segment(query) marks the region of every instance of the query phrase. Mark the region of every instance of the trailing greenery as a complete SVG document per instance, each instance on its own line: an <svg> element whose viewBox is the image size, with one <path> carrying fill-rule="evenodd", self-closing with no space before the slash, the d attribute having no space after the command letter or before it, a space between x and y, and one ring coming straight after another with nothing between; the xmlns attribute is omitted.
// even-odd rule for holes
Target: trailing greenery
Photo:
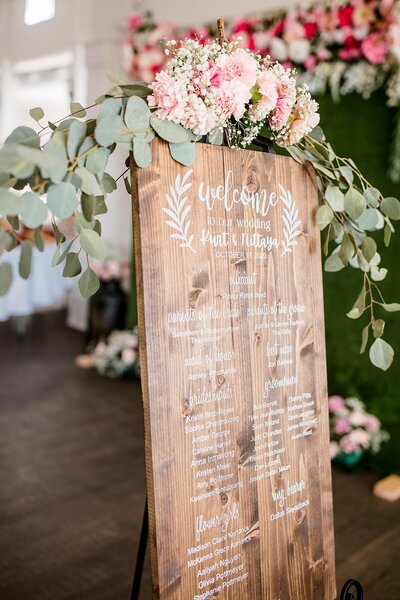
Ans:
<svg viewBox="0 0 400 600"><path fill-rule="evenodd" d="M49 213L57 245L52 265L64 264L64 277L79 277L78 284L82 296L86 298L95 293L99 286L98 278L90 266L90 258L103 259L105 252L98 216L107 212L106 196L117 188L117 181L106 171L109 158L117 146L123 146L127 152L126 172L122 173L128 193L130 188L128 171L131 151L138 167L145 168L151 163L151 142L156 135L168 142L172 158L186 166L193 164L196 153L196 142L202 139L180 125L158 118L149 107L145 99L152 91L144 82L129 84L119 83L87 109L76 103L71 104L71 114L55 123L45 120L43 110L37 106L29 112L40 128L37 132L28 127L19 127L9 136L0 152L0 213L7 221L7 229L0 232L0 247L8 251L21 243L20 276L29 277L33 245L43 251L42 227ZM400 310L400 304L385 301L378 286L387 274L387 270L381 267L377 243L369 233L384 228L386 246L394 230L393 221L400 219L400 203L395 197L386 198L367 181L351 159L337 156L320 129L316 129L298 145L287 148L293 158L307 167L311 163L316 172L321 204L316 216L318 226L325 232L324 250L326 257L325 270L335 272L350 266L361 271L361 291L348 315L352 319L358 319L367 312L370 320L362 332L361 352L366 349L370 333L374 339L369 350L370 361L377 367L386 370L393 360L393 349L383 338L385 322L377 313L377 308L389 312ZM6 294L12 282L12 268L2 254L0 265L0 294ZM58 225L58 220L76 216L76 235L68 243ZM33 242L21 239L19 232L20 222L35 230ZM264 129L265 140L259 139L261 146L268 145L270 132ZM87 117L87 110L97 108L97 117ZM222 138L206 140L210 143L222 143Z"/></svg>

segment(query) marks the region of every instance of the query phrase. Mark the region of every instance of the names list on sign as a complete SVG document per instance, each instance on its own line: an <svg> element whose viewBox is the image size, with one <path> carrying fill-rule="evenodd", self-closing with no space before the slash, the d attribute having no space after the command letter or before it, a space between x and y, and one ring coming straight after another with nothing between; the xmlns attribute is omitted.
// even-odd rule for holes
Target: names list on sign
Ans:
<svg viewBox="0 0 400 600"><path fill-rule="evenodd" d="M193 600L212 598L332 600L335 596L328 425L327 420L322 291L318 233L312 221L317 201L313 179L294 161L282 157L199 145L195 168L185 168L171 161L166 146L158 142L152 168L133 173L136 251L139 274L139 307L141 315L141 352L146 429L146 448L154 597Z"/></svg>

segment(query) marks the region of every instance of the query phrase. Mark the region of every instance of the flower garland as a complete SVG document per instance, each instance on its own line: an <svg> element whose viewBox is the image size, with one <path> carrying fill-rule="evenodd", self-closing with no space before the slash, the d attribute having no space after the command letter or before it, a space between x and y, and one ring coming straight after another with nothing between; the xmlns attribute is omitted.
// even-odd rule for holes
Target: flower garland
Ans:
<svg viewBox="0 0 400 600"><path fill-rule="evenodd" d="M392 197L385 197L372 186L350 158L337 156L319 127L318 106L305 85L297 86L292 69L268 58L238 47L237 43L225 41L221 28L219 41L205 44L192 39L181 42L171 41L166 48L169 59L165 69L157 74L150 85L140 82L128 83L121 80L87 109L76 103L71 104L71 115L55 123L44 119L44 111L38 106L29 112L39 126L39 132L27 127L19 127L10 134L0 152L0 216L8 220L9 229L0 233L0 295L6 294L12 284L12 265L3 258L3 250L9 251L21 243L19 270L22 277L29 277L33 244L40 249L43 243L43 227L49 212L57 246L52 264L64 264L63 276L79 277L78 286L84 298L94 294L99 287L99 278L89 261L105 259L105 248L98 216L107 212L106 196L117 188L117 181L106 171L110 155L118 145L130 153L139 169L149 166L152 159L151 141L157 136L167 142L172 158L186 166L193 165L196 155L196 142L244 147L270 148L274 143L284 148L299 163L314 167L318 183L320 206L316 214L316 223L324 234L325 270L335 272L350 266L362 272L362 289L348 315L351 320L369 316L362 331L361 352L365 352L370 334L374 338L369 349L370 361L385 371L393 362L394 350L383 338L385 322L376 311L400 312L400 304L385 302L378 284L387 276L387 269L381 267L377 243L369 233L384 229L384 243L388 245L394 230L393 221L400 220L400 201ZM68 243L57 222L75 215L75 235ZM19 232L22 225L35 229L33 239L21 241ZM130 155L122 176L129 193ZM98 115L87 119L87 110L95 108Z"/></svg>
<svg viewBox="0 0 400 600"><path fill-rule="evenodd" d="M330 92L334 99L355 92L367 100L375 90L385 88L388 106L398 106L400 102L400 0L339 0L312 3L308 8L297 8L271 15L257 15L249 18L241 17L226 22L227 39L238 41L241 47L247 48L263 57L269 56L278 61L286 68L296 68L297 81L301 85L306 83L312 95ZM152 13L135 13L129 18L125 43L125 69L134 79L150 80L164 67L168 57L163 53L165 40L190 38L198 39L205 45L216 35L215 27L210 25L194 29L184 29L165 22L155 22ZM399 119L391 160L390 175L394 181L400 181L400 123Z"/></svg>

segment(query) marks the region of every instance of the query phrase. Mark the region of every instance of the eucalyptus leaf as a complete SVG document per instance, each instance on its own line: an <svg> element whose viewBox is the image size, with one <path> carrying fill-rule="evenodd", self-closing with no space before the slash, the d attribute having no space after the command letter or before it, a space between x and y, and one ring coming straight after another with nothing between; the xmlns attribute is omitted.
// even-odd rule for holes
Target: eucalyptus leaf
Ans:
<svg viewBox="0 0 400 600"><path fill-rule="evenodd" d="M363 242L362 245L362 251L366 260L370 262L375 255L377 250L377 245L374 239L370 237L366 237Z"/></svg>
<svg viewBox="0 0 400 600"><path fill-rule="evenodd" d="M35 228L43 224L47 217L48 211L47 207L37 194L32 192L27 192L20 197L21 208L21 218L25 225L30 228Z"/></svg>
<svg viewBox="0 0 400 600"><path fill-rule="evenodd" d="M43 177L49 178L56 183L60 183L64 178L67 172L67 156L65 144L65 138L63 132L55 132L45 146L41 158L40 167Z"/></svg>
<svg viewBox="0 0 400 600"><path fill-rule="evenodd" d="M81 205L83 214L86 220L90 222L92 220L94 213L96 205L96 196L90 195L88 195L84 193L82 193L81 198Z"/></svg>
<svg viewBox="0 0 400 600"><path fill-rule="evenodd" d="M369 230L373 230L377 229L380 221L381 216L377 209L373 208L367 208L357 220L357 224L363 229L367 231Z"/></svg>
<svg viewBox="0 0 400 600"><path fill-rule="evenodd" d="M354 177L353 172L351 168L347 166L343 166L339 167L339 170L342 175L347 182L347 183L351 185L353 183Z"/></svg>
<svg viewBox="0 0 400 600"><path fill-rule="evenodd" d="M379 190L376 190L378 189L371 187L369 187L364 190L363 195L366 200L366 201L371 207L375 208L379 206L380 194Z"/></svg>
<svg viewBox="0 0 400 600"><path fill-rule="evenodd" d="M347 265L350 259L354 256L355 252L354 245L349 235L346 233L343 237L342 243L340 247L339 254L339 256L344 264Z"/></svg>
<svg viewBox="0 0 400 600"><path fill-rule="evenodd" d="M325 260L324 269L327 272L337 272L345 268L345 266L340 258L338 253L333 253Z"/></svg>
<svg viewBox="0 0 400 600"><path fill-rule="evenodd" d="M150 119L150 123L153 128L160 137L168 142L173 143L182 143L188 141L189 138L188 131L180 125L177 124L167 119L162 120L153 113Z"/></svg>
<svg viewBox="0 0 400 600"><path fill-rule="evenodd" d="M82 229L80 233L80 241L82 248L88 255L100 260L104 259L105 253L105 247L104 242L96 232L90 229Z"/></svg>
<svg viewBox="0 0 400 600"><path fill-rule="evenodd" d="M70 111L73 116L77 118L83 118L86 116L87 112L86 110L80 103L76 102L72 102L70 105Z"/></svg>
<svg viewBox="0 0 400 600"><path fill-rule="evenodd" d="M400 304L398 303L391 303L387 304L382 304L382 307L388 312L395 312L400 311Z"/></svg>
<svg viewBox="0 0 400 600"><path fill-rule="evenodd" d="M135 136L133 143L133 154L136 165L141 168L145 168L149 166L151 162L152 156L151 148L149 144L145 141L141 137Z"/></svg>
<svg viewBox="0 0 400 600"><path fill-rule="evenodd" d="M104 174L101 180L101 187L102 191L106 194L110 194L111 193L117 189L117 184L114 178L108 173L104 173ZM101 213L96 213L99 214Z"/></svg>
<svg viewBox="0 0 400 600"><path fill-rule="evenodd" d="M18 179L25 179L30 177L34 173L36 164L32 158L36 159L41 151L26 147L20 144L12 143L8 143L3 146L0 151L0 172L2 173L15 175ZM31 150L31 153L25 152Z"/></svg>
<svg viewBox="0 0 400 600"><path fill-rule="evenodd" d="M348 318L354 319L358 319L364 313L366 305L366 291L364 285L362 289L362 290L352 308L347 314Z"/></svg>
<svg viewBox="0 0 400 600"><path fill-rule="evenodd" d="M95 139L101 146L108 147L116 142L121 131L125 129L125 127L121 118L120 115L112 115L108 116L105 116L102 120L97 123L95 130Z"/></svg>
<svg viewBox="0 0 400 600"><path fill-rule="evenodd" d="M141 98L137 96L131 96L127 103L125 111L125 122L128 128L134 132L147 132L150 128L150 122L151 112L146 102Z"/></svg>
<svg viewBox="0 0 400 600"><path fill-rule="evenodd" d="M391 228L386 224L384 228L384 243L386 247L388 247L390 243L392 234Z"/></svg>
<svg viewBox="0 0 400 600"><path fill-rule="evenodd" d="M0 265L0 296L6 295L10 288L12 283L13 276L12 269L12 265L7 262L2 262Z"/></svg>
<svg viewBox="0 0 400 600"><path fill-rule="evenodd" d="M32 256L32 242L27 240L21 243L21 250L19 262L19 273L22 278L28 279L31 270Z"/></svg>
<svg viewBox="0 0 400 600"><path fill-rule="evenodd" d="M34 243L39 252L43 252L44 250L44 241L42 233L42 228L38 226L35 230L34 235Z"/></svg>
<svg viewBox="0 0 400 600"><path fill-rule="evenodd" d="M400 220L400 203L398 199L393 197L387 197L382 199L380 207L384 215L393 220Z"/></svg>
<svg viewBox="0 0 400 600"><path fill-rule="evenodd" d="M329 185L326 190L325 197L328 203L332 209L336 212L340 212L344 210L344 195L342 191L337 186Z"/></svg>
<svg viewBox="0 0 400 600"><path fill-rule="evenodd" d="M57 246L56 250L55 252L51 263L53 267L60 264L64 261L72 247L74 240L71 240L65 247Z"/></svg>
<svg viewBox="0 0 400 600"><path fill-rule="evenodd" d="M331 208L326 204L324 204L318 208L316 215L316 220L318 227L319 225L320 230L322 230L327 227L332 220L334 216L334 214Z"/></svg>
<svg viewBox="0 0 400 600"><path fill-rule="evenodd" d="M355 187L350 187L344 198L344 207L349 216L355 220L359 218L362 214L366 208L366 203L365 199L359 191Z"/></svg>
<svg viewBox="0 0 400 600"><path fill-rule="evenodd" d="M364 327L362 331L362 341L360 349L360 354L363 354L366 348L368 342L369 334L369 325L368 325Z"/></svg>
<svg viewBox="0 0 400 600"><path fill-rule="evenodd" d="M384 340L380 336L380 338L375 339L370 349L369 354L370 359L373 365L385 371L389 368L392 363L394 355L394 351L392 347Z"/></svg>
<svg viewBox="0 0 400 600"><path fill-rule="evenodd" d="M75 170L81 180L81 188L83 192L89 195L94 195L97 190L97 184L95 176L91 173L89 171L86 167L79 167Z"/></svg>
<svg viewBox="0 0 400 600"><path fill-rule="evenodd" d="M145 98L151 94L152 92L151 88L144 82L137 82L129 84L121 84L121 88L125 95L130 96L138 96L142 98Z"/></svg>
<svg viewBox="0 0 400 600"><path fill-rule="evenodd" d="M374 281L380 281L384 280L388 272L388 270L384 268L378 268L377 266L371 265L371 270L370 268L371 275L371 279Z"/></svg>
<svg viewBox="0 0 400 600"><path fill-rule="evenodd" d="M35 107L29 110L29 115L37 122L39 122L44 116L44 112L42 108L40 107Z"/></svg>
<svg viewBox="0 0 400 600"><path fill-rule="evenodd" d="M196 146L194 142L187 141L182 143L169 143L169 147L172 158L176 161L183 165L188 166L192 166L195 160L196 156Z"/></svg>
<svg viewBox="0 0 400 600"><path fill-rule="evenodd" d="M86 162L86 167L92 174L97 175L100 179L103 177L104 173L110 154L110 149L102 147L94 149L88 156Z"/></svg>
<svg viewBox="0 0 400 600"><path fill-rule="evenodd" d="M83 298L86 299L93 295L99 288L100 284L97 276L93 270L89 266L84 272L80 278L78 282L78 286L80 291Z"/></svg>
<svg viewBox="0 0 400 600"><path fill-rule="evenodd" d="M81 167L85 166L85 161L86 163L87 157L86 152L91 148L96 145L95 144L94 140L90 137L86 137L83 142L79 149L78 156L77 158L81 157L78 163L78 166ZM86 155L84 156L82 158L82 155Z"/></svg>
<svg viewBox="0 0 400 600"><path fill-rule="evenodd" d="M67 150L69 159L76 158L78 149L82 144L85 138L86 132L86 125L84 122L74 119L70 125L68 133Z"/></svg>
<svg viewBox="0 0 400 600"><path fill-rule="evenodd" d="M3 188L0 188L0 215L5 217L10 216L17 216L20 214L22 207L21 197Z"/></svg>
<svg viewBox="0 0 400 600"><path fill-rule="evenodd" d="M210 131L207 137L207 139L210 144L217 145L222 145L223 141L223 130L221 127L217 127Z"/></svg>
<svg viewBox="0 0 400 600"><path fill-rule="evenodd" d="M74 187L71 183L63 182L56 184L52 184L49 189L47 197L47 205L51 212L57 217L63 219L72 215L79 204L79 201Z"/></svg>
<svg viewBox="0 0 400 600"><path fill-rule="evenodd" d="M119 115L122 107L122 103L120 99L112 98L108 98L103 102L98 114L97 118L97 122L99 122L106 117L114 116Z"/></svg>
<svg viewBox="0 0 400 600"><path fill-rule="evenodd" d="M65 265L63 271L63 276L70 278L74 277L81 273L82 269L78 253L74 252L70 252L67 256Z"/></svg>
<svg viewBox="0 0 400 600"><path fill-rule="evenodd" d="M40 146L40 140L39 136L32 128L24 126L20 126L15 129L5 140L5 144L14 143L20 144L32 147L38 149Z"/></svg>
<svg viewBox="0 0 400 600"><path fill-rule="evenodd" d="M55 237L57 245L59 245L65 241L66 240L65 236L60 230L55 222L52 222L52 227Z"/></svg>
<svg viewBox="0 0 400 600"><path fill-rule="evenodd" d="M374 321L373 320L372 325L373 333L375 338L379 338L383 336L385 325L385 321L381 319L378 319Z"/></svg>

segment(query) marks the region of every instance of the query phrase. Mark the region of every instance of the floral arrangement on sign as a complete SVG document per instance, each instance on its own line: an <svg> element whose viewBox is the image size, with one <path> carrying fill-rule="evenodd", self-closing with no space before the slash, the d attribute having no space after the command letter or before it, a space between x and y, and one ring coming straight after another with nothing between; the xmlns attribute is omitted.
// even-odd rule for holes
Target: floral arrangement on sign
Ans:
<svg viewBox="0 0 400 600"><path fill-rule="evenodd" d="M273 144L284 149L298 162L316 170L321 205L316 214L317 225L325 232L324 250L327 257L325 270L335 272L350 266L361 271L362 290L348 315L352 320L369 315L362 334L362 353L366 348L370 331L374 338L369 350L369 357L375 366L386 370L393 361L394 350L383 338L385 322L375 314L377 310L399 311L400 304L385 302L377 284L386 277L387 270L379 267L380 257L376 242L369 233L384 228L384 244L389 245L394 220L400 219L400 202L395 198L386 198L370 184L351 159L337 156L318 126L318 107L305 86L297 86L293 72L277 62L239 47L235 42L227 42L220 22L219 40L205 44L195 40L171 41L166 48L169 58L166 69L157 74L149 86L142 82L130 84L120 80L90 108L98 107L97 117L86 118L86 109L74 103L68 117L56 123L42 123L44 116L41 108L32 109L31 115L39 124L39 132L27 127L19 127L9 136L0 152L0 214L7 218L11 228L2 237L2 244L8 251L17 244L20 222L35 229L34 243L41 238L42 226L49 212L57 243L53 264L65 263L64 272L65 277L79 276L78 287L86 298L97 291L100 282L88 259L104 260L105 251L98 215L107 211L105 196L116 188L117 183L106 170L109 157L118 145L131 152L138 167L147 167L151 161L151 142L156 135L168 143L172 158L184 165L191 165L195 160L197 142L201 140L213 144L226 144L235 148L269 149ZM76 235L67 243L57 224L57 219L63 219L75 213ZM6 293L12 281L12 266L4 259L0 264L0 293ZM21 253L22 272L29 274L32 241L23 241ZM129 154L123 176L126 188L130 192L128 175L130 160Z"/></svg>
<svg viewBox="0 0 400 600"><path fill-rule="evenodd" d="M276 13L235 18L226 23L227 36L229 40L237 40L240 46L264 56L268 55L279 61L286 67L295 67L298 84L308 84L311 94L320 94L329 90L334 98L354 92L367 99L376 89L385 88L389 106L399 106L400 100L400 0L338 0L333 2L322 1ZM163 51L164 40L193 38L208 44L215 36L215 27L210 25L193 29L178 27L166 22L156 22L152 13L133 13L128 21L125 45L125 69L136 79L152 80L155 74L164 68L167 58ZM395 148L391 170L392 179L400 180L400 158L396 162L396 157L400 152L400 129L397 133L399 149Z"/></svg>
<svg viewBox="0 0 400 600"><path fill-rule="evenodd" d="M377 417L366 412L364 404L356 398L349 398L345 399L339 396L331 396L328 403L329 407L330 423L330 435L331 441L330 445L331 457L339 462L343 459L344 464L348 464L348 456L352 465L357 463L365 453L377 454L381 448L381 444L389 440L389 434L385 431L381 429L381 423Z"/></svg>
<svg viewBox="0 0 400 600"><path fill-rule="evenodd" d="M98 342L92 353L93 364L99 374L112 378L117 378L125 376L140 376L139 353L137 330L130 331L128 330L122 331L113 331L105 341Z"/></svg>

